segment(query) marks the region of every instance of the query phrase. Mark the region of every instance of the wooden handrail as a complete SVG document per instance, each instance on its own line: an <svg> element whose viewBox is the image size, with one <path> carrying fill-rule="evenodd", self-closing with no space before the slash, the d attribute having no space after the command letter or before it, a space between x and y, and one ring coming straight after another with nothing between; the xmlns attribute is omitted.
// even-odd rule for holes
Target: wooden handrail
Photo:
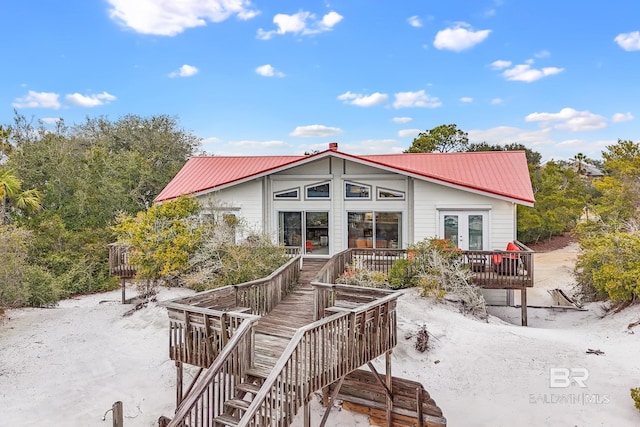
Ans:
<svg viewBox="0 0 640 427"><path fill-rule="evenodd" d="M184 425L186 419L198 404L200 400L204 401L203 396L210 386L214 383L216 378L230 361L233 356L237 356L238 348L252 331L253 325L259 318L258 316L251 316L246 321L242 323L227 345L223 349L210 367L205 372L194 387L190 393L186 396L177 409L174 417L169 423L167 427L179 427ZM206 416L215 416L215 407L207 407ZM200 412L205 412L203 408L206 404L213 405L213 402L204 402L202 407L200 407ZM230 381L225 386L235 388L235 383ZM233 372L236 376L239 373ZM248 362L245 358L244 363ZM209 412L214 412L213 414L209 414ZM224 389L221 385L219 388Z"/></svg>
<svg viewBox="0 0 640 427"><path fill-rule="evenodd" d="M326 386L367 362L393 348L397 344L394 302L401 294L394 292L379 299L352 309L347 309L316 321L298 329L266 379L238 425L249 426L281 425L279 420L282 415L292 417L311 392ZM332 348L309 348L318 346L314 336L315 332L328 330L332 332ZM265 403L275 393L280 400L274 409L272 403ZM274 392L273 387L287 387L288 392L284 393ZM324 355L306 359L304 356L312 352ZM374 311L375 315L366 316L370 310ZM299 363L304 359L309 365Z"/></svg>

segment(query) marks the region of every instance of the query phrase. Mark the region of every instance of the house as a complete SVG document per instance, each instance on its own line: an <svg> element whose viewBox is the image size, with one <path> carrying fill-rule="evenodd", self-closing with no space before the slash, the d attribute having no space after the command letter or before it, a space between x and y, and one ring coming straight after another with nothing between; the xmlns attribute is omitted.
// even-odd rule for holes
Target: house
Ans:
<svg viewBox="0 0 640 427"><path fill-rule="evenodd" d="M307 257L328 257L347 248L405 248L410 244L432 237L451 239L463 250L482 250L503 249L517 237L516 209L518 205L533 206L534 198L525 153L521 151L505 151L446 153L414 153L378 155L355 155L340 151L337 143L330 143L327 150L312 155L296 156L207 156L191 158L156 198L154 202L165 202L186 194L196 196L203 204L242 218L254 229L273 235L274 239L288 246L300 246Z"/></svg>

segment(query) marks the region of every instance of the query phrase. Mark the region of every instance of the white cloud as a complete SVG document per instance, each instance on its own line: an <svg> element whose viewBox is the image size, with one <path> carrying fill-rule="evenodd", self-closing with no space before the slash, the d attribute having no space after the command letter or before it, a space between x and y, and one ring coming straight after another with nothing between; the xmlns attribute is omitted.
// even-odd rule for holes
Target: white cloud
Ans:
<svg viewBox="0 0 640 427"><path fill-rule="evenodd" d="M277 70L272 66L269 64L264 64L266 65L258 66L255 70L256 73L262 76L269 77L280 77L280 78L285 76L285 74Z"/></svg>
<svg viewBox="0 0 640 427"><path fill-rule="evenodd" d="M217 137L207 137L209 138L205 138L200 142L203 144L212 144L222 142L220 141L222 140Z"/></svg>
<svg viewBox="0 0 640 427"><path fill-rule="evenodd" d="M471 103L473 102L473 98L471 97L461 97L460 100L461 102L466 103Z"/></svg>
<svg viewBox="0 0 640 427"><path fill-rule="evenodd" d="M242 140L238 141L230 141L228 145L235 147L250 148L254 149L267 148L276 148L287 147L288 145L286 142L279 140L257 141L253 140Z"/></svg>
<svg viewBox="0 0 640 427"><path fill-rule="evenodd" d="M379 105L383 104L387 102L389 97L385 94L377 92L370 95L354 94L349 91L337 97L337 99L349 104L354 105L362 107L370 107Z"/></svg>
<svg viewBox="0 0 640 427"><path fill-rule="evenodd" d="M402 123L400 124L407 123L413 120L411 117L396 117L392 118L392 121L396 123Z"/></svg>
<svg viewBox="0 0 640 427"><path fill-rule="evenodd" d="M546 50L542 50L534 54L534 57L539 58L544 58L550 56L550 52Z"/></svg>
<svg viewBox="0 0 640 427"><path fill-rule="evenodd" d="M493 98L490 103L492 105L499 105L503 103L503 100L500 98Z"/></svg>
<svg viewBox="0 0 640 427"><path fill-rule="evenodd" d="M314 124L316 125L298 126L288 135L292 136L308 138L317 137L327 137L337 135L342 133L342 129L335 127L330 127L322 125Z"/></svg>
<svg viewBox="0 0 640 427"><path fill-rule="evenodd" d="M59 118L60 117L46 117L41 119L40 119L43 123L51 125L56 124L63 119Z"/></svg>
<svg viewBox="0 0 640 427"><path fill-rule="evenodd" d="M633 120L634 116L629 112L625 113L615 113L612 118L612 122L616 123Z"/></svg>
<svg viewBox="0 0 640 427"><path fill-rule="evenodd" d="M496 61L489 65L494 69L502 69L510 67L512 64L512 62L511 61L503 60L496 60Z"/></svg>
<svg viewBox="0 0 640 427"><path fill-rule="evenodd" d="M627 33L622 33L616 36L614 40L620 47L626 51L636 51L640 50L640 31L633 32Z"/></svg>
<svg viewBox="0 0 640 427"><path fill-rule="evenodd" d="M398 131L398 136L403 137L417 137L418 135L421 131L420 129L406 129Z"/></svg>
<svg viewBox="0 0 640 427"><path fill-rule="evenodd" d="M225 20L234 15L243 20L247 20L256 16L259 12L251 9L251 2L247 0L183 0L179 1L171 0L107 0L112 7L109 11L110 17L119 24L140 33L169 36L174 36L190 28L204 26L209 22L217 23Z"/></svg>
<svg viewBox="0 0 640 427"><path fill-rule="evenodd" d="M422 27L422 22L418 16L412 16L408 18L407 21L411 26L417 28Z"/></svg>
<svg viewBox="0 0 640 427"><path fill-rule="evenodd" d="M470 25L462 22L438 32L433 43L434 47L440 50L449 50L458 52L469 49L485 40L489 35L492 30L485 30L473 31Z"/></svg>
<svg viewBox="0 0 640 427"><path fill-rule="evenodd" d="M274 24L278 27L276 30L267 31L260 28L257 34L257 38L263 40L268 40L272 38L276 35L283 35L290 33L297 35L310 35L332 30L333 27L343 20L343 16L334 11L328 13L323 16L321 20L317 19L315 14L307 11L301 11L293 15L281 14L276 14L273 19Z"/></svg>
<svg viewBox="0 0 640 427"><path fill-rule="evenodd" d="M539 69L531 68L531 61L530 63L515 65L514 67L504 70L502 74L507 80L514 81L532 82L551 75L557 74L565 70L563 68L553 67L546 67Z"/></svg>
<svg viewBox="0 0 640 427"><path fill-rule="evenodd" d="M199 71L197 67L186 64L184 64L176 71L169 73L169 77L173 78L178 77L189 77L194 75L198 73Z"/></svg>
<svg viewBox="0 0 640 427"><path fill-rule="evenodd" d="M552 129L548 128L533 130L526 130L515 127L501 126L484 130L478 129L468 131L469 139L470 143L477 143L486 142L490 144L498 144L502 145L516 142L535 149L536 146L544 145L553 143L553 140L550 138Z"/></svg>
<svg viewBox="0 0 640 427"><path fill-rule="evenodd" d="M424 90L422 90L415 92L404 92L394 93L395 101L392 106L397 109L402 108L414 107L433 108L441 106L442 104L438 98L426 94Z"/></svg>
<svg viewBox="0 0 640 427"><path fill-rule="evenodd" d="M407 148L402 146L401 147L401 142L395 139L388 138L390 139L369 139L360 141L358 145L347 145L340 148L344 151L352 153L371 154L400 154Z"/></svg>
<svg viewBox="0 0 640 427"><path fill-rule="evenodd" d="M13 108L47 108L58 109L62 106L59 100L59 94L51 92L37 92L29 90L27 95L20 98L16 98L12 104Z"/></svg>
<svg viewBox="0 0 640 427"><path fill-rule="evenodd" d="M539 122L544 126L548 126L552 123L556 123L553 127L557 129L575 132L580 131L591 131L605 128L607 125L605 117L591 113L588 111L577 111L572 108L563 108L557 113L531 113L525 117L525 121L530 122Z"/></svg>
<svg viewBox="0 0 640 427"><path fill-rule="evenodd" d="M69 94L65 96L65 100L69 103L75 105L88 108L102 105L110 103L112 101L116 100L116 97L106 92L101 93L103 94L94 94L86 96L78 93Z"/></svg>

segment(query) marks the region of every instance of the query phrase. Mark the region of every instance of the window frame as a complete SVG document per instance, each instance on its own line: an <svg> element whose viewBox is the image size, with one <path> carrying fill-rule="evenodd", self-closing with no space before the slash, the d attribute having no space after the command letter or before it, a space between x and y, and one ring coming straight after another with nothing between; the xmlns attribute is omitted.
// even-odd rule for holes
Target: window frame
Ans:
<svg viewBox="0 0 640 427"><path fill-rule="evenodd" d="M304 194L305 200L331 200L331 181L327 180L328 181L324 181L312 184L306 185L304 187ZM315 187L322 186L327 184L328 188L328 195L326 196L309 196L309 189Z"/></svg>
<svg viewBox="0 0 640 427"><path fill-rule="evenodd" d="M370 185L352 181L345 181L344 184L344 199L347 200L372 200L372 191L373 187ZM348 196L347 187L349 185L362 187L367 189L368 191L368 196L364 197L350 197Z"/></svg>
<svg viewBox="0 0 640 427"><path fill-rule="evenodd" d="M298 187L288 189L279 191L273 193L273 199L276 200L300 200L300 188ZM285 194L290 192L294 192L294 190L296 194L295 197L279 197L280 195Z"/></svg>
<svg viewBox="0 0 640 427"><path fill-rule="evenodd" d="M376 190L376 200L380 201L397 200L405 200L406 198L406 193L403 191L397 190L381 187L377 187ZM384 192L382 191L397 195L397 197L384 197L379 193Z"/></svg>

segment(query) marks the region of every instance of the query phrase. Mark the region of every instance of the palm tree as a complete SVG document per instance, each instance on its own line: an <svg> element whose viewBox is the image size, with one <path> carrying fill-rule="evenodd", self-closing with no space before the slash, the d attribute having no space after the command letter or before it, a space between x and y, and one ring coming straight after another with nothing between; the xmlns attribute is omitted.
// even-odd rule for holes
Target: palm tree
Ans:
<svg viewBox="0 0 640 427"><path fill-rule="evenodd" d="M576 168L576 172L580 175L584 175L587 173L586 164L587 156L586 156L582 153L577 153L572 160Z"/></svg>
<svg viewBox="0 0 640 427"><path fill-rule="evenodd" d="M7 214L7 208L9 201L18 209L27 213L35 212L41 209L41 193L37 190L33 189L22 191L22 184L19 178L9 170L0 171L0 224L5 222Z"/></svg>

